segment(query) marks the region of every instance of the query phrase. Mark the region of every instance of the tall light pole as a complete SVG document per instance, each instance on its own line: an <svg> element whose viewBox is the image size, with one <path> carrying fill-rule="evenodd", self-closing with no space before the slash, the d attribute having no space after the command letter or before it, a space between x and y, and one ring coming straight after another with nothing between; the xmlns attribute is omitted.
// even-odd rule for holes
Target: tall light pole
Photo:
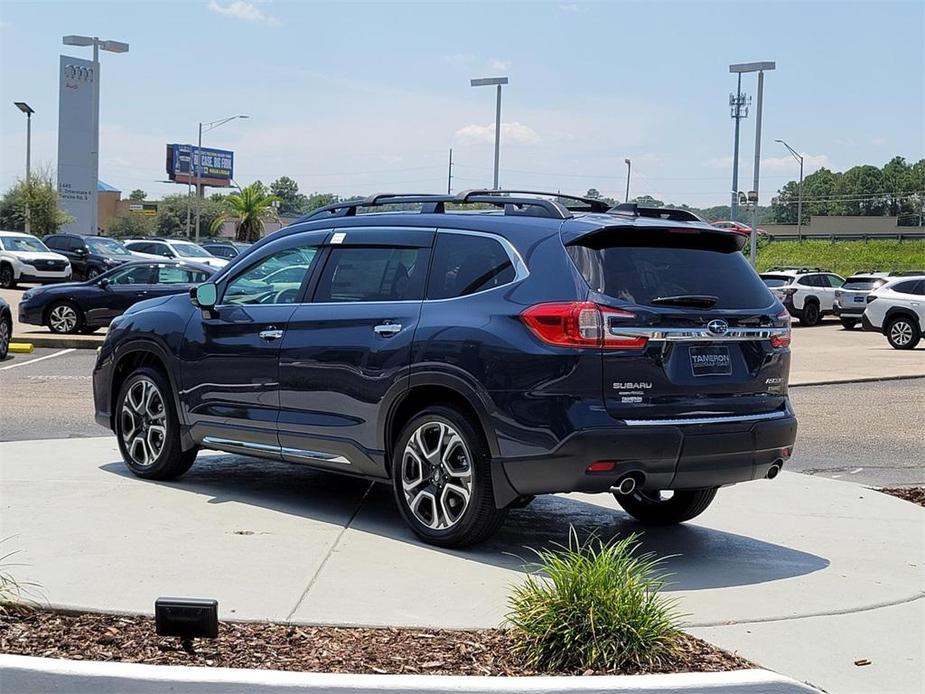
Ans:
<svg viewBox="0 0 925 694"><path fill-rule="evenodd" d="M625 163L627 166L627 175L625 195L625 202L628 202L630 186L631 166L631 161L629 158L625 158Z"/></svg>
<svg viewBox="0 0 925 694"><path fill-rule="evenodd" d="M736 93L729 96L730 115L735 121L735 126L732 187L731 193L730 218L733 222L737 220L738 198L739 141L740 129L740 121L748 116L748 110L750 102L750 97L746 97L741 90L741 72L738 76Z"/></svg>
<svg viewBox="0 0 925 694"><path fill-rule="evenodd" d="M203 198L203 192L201 182L201 174L202 166L201 159L202 137L203 132L209 132L233 120L240 119L248 119L249 115L235 115L207 123L199 122L199 128L198 141L196 154L199 161L196 167L196 180L197 198ZM195 226L196 230L195 237L197 243L200 238L200 217L201 205L197 200L196 213L196 221ZM191 152L191 167L195 161Z"/></svg>
<svg viewBox="0 0 925 694"><path fill-rule="evenodd" d="M495 78L488 78L474 79L470 80L470 86L474 87L483 86L497 86L496 107L495 136L493 189L499 189L499 171L500 149L501 113L501 99L502 85L508 84L509 81L507 77L499 77Z"/></svg>
<svg viewBox="0 0 925 694"><path fill-rule="evenodd" d="M92 184L90 192L91 200L90 234L98 234L98 203L97 191L99 176L99 103L100 99L99 84L99 50L117 53L125 53L129 51L129 44L112 40L101 40L97 37L92 37L77 35L68 35L63 37L63 44L71 46L92 46L94 71L96 77L93 81L93 95L91 135L93 139L91 153Z"/></svg>
<svg viewBox="0 0 925 694"><path fill-rule="evenodd" d="M764 71L775 70L776 64L772 61L761 61L757 62L730 65L729 69L731 73L737 73L741 77L741 73L758 72L756 127L753 192L755 204L753 212L753 221L750 236L750 259L753 266L756 264L757 246L758 202L762 112L763 93Z"/></svg>
<svg viewBox="0 0 925 694"><path fill-rule="evenodd" d="M26 114L27 120L26 153L26 183L28 188L31 181L31 117L34 111L26 102L14 102L15 105L22 113ZM25 229L25 233L31 233L31 210L28 204L28 196L27 199Z"/></svg>
<svg viewBox="0 0 925 694"><path fill-rule="evenodd" d="M775 142L782 144L799 163L800 168L798 198L798 210L797 214L798 220L798 240L802 240L802 212L803 190L804 166L804 157L793 149L791 146L781 139L776 139Z"/></svg>

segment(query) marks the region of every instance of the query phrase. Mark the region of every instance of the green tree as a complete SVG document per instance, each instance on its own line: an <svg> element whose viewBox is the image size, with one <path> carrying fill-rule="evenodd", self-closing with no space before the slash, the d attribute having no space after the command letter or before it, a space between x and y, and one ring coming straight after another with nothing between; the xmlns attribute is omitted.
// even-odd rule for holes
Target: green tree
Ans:
<svg viewBox="0 0 925 694"><path fill-rule="evenodd" d="M158 235L167 236L185 236L187 232L187 215L189 215L191 236L195 236L195 221L197 206L200 211L200 235L205 236L210 235L213 223L226 209L225 202L200 198L195 195L178 194L164 197L158 204L158 213L155 219L155 230Z"/></svg>
<svg viewBox="0 0 925 694"><path fill-rule="evenodd" d="M235 239L242 242L255 242L259 240L265 231L265 221L279 219L274 204L279 201L274 195L269 195L261 182L257 181L235 193L228 195L226 199L227 209L213 221L211 229L216 234L226 221L235 221Z"/></svg>
<svg viewBox="0 0 925 694"><path fill-rule="evenodd" d="M315 209L340 201L340 199L337 195L329 193L322 193L316 192L308 196L304 211L306 214ZM361 196L352 196L352 198L347 198L348 200Z"/></svg>
<svg viewBox="0 0 925 694"><path fill-rule="evenodd" d="M281 216L295 216L303 214L307 211L307 206L308 200L305 195L299 192L298 184L292 179L286 176L282 176L270 184L270 193L279 199L279 206L278 210Z"/></svg>
<svg viewBox="0 0 925 694"><path fill-rule="evenodd" d="M126 211L115 216L109 223L107 232L109 236L120 237L145 236L152 235L155 230L155 219L138 212Z"/></svg>
<svg viewBox="0 0 925 694"><path fill-rule="evenodd" d="M12 231L24 231L27 215L29 219L31 232L39 237L53 233L74 219L60 207L53 176L49 169L41 169L31 174L29 182L20 180L6 192L0 202L0 227Z"/></svg>
<svg viewBox="0 0 925 694"><path fill-rule="evenodd" d="M133 201L142 201L146 199L147 195L146 191L139 189L135 189L129 194L129 199Z"/></svg>

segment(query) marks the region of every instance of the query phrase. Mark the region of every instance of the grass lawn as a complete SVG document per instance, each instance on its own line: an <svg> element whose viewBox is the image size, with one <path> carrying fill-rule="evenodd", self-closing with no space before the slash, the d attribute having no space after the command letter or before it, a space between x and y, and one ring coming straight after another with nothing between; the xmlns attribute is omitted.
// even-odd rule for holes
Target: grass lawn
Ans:
<svg viewBox="0 0 925 694"><path fill-rule="evenodd" d="M774 266L796 266L819 267L847 276L857 271L888 271L925 270L925 240L904 240L838 241L834 242L821 240L781 241L764 241L759 249L757 267L760 272Z"/></svg>

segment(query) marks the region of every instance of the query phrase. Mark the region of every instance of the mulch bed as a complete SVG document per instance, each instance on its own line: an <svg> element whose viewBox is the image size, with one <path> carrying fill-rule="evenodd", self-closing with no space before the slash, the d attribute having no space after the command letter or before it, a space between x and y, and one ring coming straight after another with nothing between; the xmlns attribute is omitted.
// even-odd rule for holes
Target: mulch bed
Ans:
<svg viewBox="0 0 925 694"><path fill-rule="evenodd" d="M904 487L900 488L883 488L878 491L898 497L921 506L925 506L925 487Z"/></svg>
<svg viewBox="0 0 925 694"><path fill-rule="evenodd" d="M89 614L71 614L39 610L0 615L0 653L81 660L117 661L162 665L183 665L319 672L352 673L518 676L544 674L627 674L738 670L754 667L749 661L682 633L673 660L646 669L622 672L539 673L519 665L511 655L511 636L504 630L455 631L426 629L362 628L223 622L220 626L220 637L214 641L196 640L193 655L183 651L177 639L156 636L152 618Z"/></svg>

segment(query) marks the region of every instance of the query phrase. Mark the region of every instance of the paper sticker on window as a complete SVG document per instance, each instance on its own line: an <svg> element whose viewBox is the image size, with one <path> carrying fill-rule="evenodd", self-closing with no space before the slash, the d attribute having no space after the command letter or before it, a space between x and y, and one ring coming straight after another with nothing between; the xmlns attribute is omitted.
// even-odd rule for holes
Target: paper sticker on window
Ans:
<svg viewBox="0 0 925 694"><path fill-rule="evenodd" d="M344 240L346 236L346 232L338 232L333 234L331 241L332 244L341 244Z"/></svg>

